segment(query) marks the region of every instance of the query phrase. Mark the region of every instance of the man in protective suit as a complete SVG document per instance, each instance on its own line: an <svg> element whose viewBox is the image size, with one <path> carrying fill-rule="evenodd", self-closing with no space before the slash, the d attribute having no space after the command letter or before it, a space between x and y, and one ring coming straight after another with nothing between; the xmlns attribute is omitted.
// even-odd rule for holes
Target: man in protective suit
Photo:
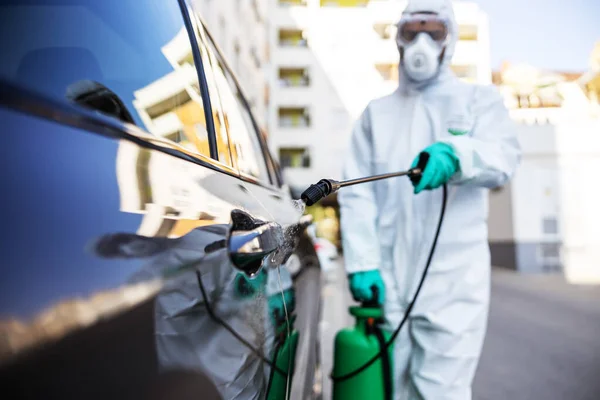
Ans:
<svg viewBox="0 0 600 400"><path fill-rule="evenodd" d="M447 210L437 246L427 278L411 316L394 345L394 383L396 399L470 399L472 382L485 336L490 290L490 256L487 237L488 189L504 185L512 175L520 160L520 149L513 124L496 88L463 83L452 74L450 64L458 37L458 28L450 0L410 0L398 25L397 43L400 54L400 86L393 94L371 101L356 124L352 136L350 153L344 168L344 178L348 179L403 170L416 165L420 153L427 152L429 159L419 183L412 186L410 179L398 178L349 187L340 192L342 234L351 293L357 301L370 300L373 295L372 287L376 286L390 329L394 329L400 322L415 292L434 238L442 202L442 190L433 190L449 183Z"/></svg>

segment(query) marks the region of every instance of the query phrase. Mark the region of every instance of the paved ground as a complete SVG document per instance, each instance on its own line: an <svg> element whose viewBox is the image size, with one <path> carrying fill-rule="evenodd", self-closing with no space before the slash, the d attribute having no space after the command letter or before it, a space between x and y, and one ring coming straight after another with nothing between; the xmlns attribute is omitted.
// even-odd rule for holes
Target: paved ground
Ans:
<svg viewBox="0 0 600 400"><path fill-rule="evenodd" d="M322 362L323 386L322 391L323 395L322 400L331 400L331 382L328 377L332 370L333 342L336 332L343 327L351 326L353 322L351 317L347 311L348 307L353 301L347 288L347 283L345 274L342 267L342 261L340 260L335 263L336 267L331 271L325 274L325 283L322 294L324 307L321 325L321 358Z"/></svg>
<svg viewBox="0 0 600 400"><path fill-rule="evenodd" d="M600 287L585 287L568 285L558 276L525 276L504 270L496 269L493 275L492 301L488 333L481 361L474 383L474 400L538 400L575 400L600 399ZM322 327L322 357L325 375L331 371L332 342L336 331L341 327L350 325L351 321L345 310L350 302L344 275L339 267L327 275L327 283L324 288L324 321ZM324 379L323 400L330 399L330 381Z"/></svg>
<svg viewBox="0 0 600 400"><path fill-rule="evenodd" d="M492 299L488 332L480 365L475 379L474 390L476 400L516 399L574 400L600 399L600 287L578 286L568 285L559 276L524 276L502 270L495 270L493 276Z"/></svg>

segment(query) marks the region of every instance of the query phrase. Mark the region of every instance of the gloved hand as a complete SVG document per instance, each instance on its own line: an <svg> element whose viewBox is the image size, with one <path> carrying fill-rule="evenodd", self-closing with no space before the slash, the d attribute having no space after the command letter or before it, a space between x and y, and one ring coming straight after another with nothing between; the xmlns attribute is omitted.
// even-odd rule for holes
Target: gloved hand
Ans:
<svg viewBox="0 0 600 400"><path fill-rule="evenodd" d="M361 302L373 301L373 292L372 287L375 286L378 291L378 295L377 302L379 305L383 305L385 297L385 286L379 271L375 270L360 272L354 273L349 275L349 282L350 290L353 296L354 300Z"/></svg>
<svg viewBox="0 0 600 400"><path fill-rule="evenodd" d="M424 190L430 190L438 188L449 181L452 177L460 168L459 160L451 146L447 144L438 142L421 151L429 154L429 159L423 172L420 180L418 184L413 183L414 189L414 193L417 194ZM414 160L411 168L415 168L419 160L419 155Z"/></svg>
<svg viewBox="0 0 600 400"><path fill-rule="evenodd" d="M287 308L288 317L295 309L295 296L294 289L288 289L283 292L283 297L281 292L271 295L268 299L269 314L275 326L277 326L281 323L285 322L285 312ZM285 302L285 309L284 306L284 300Z"/></svg>

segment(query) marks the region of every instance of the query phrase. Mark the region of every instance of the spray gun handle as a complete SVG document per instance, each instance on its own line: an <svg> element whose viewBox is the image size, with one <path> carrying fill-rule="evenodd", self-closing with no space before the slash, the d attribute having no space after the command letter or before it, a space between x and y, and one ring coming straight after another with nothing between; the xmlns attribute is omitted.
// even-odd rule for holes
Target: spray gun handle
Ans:
<svg viewBox="0 0 600 400"><path fill-rule="evenodd" d="M426 152L421 152L419 155L419 159L415 168L411 169L410 172L409 177L412 183L416 185L420 182L423 173L429 160L430 155Z"/></svg>
<svg viewBox="0 0 600 400"><path fill-rule="evenodd" d="M372 297L368 300L363 302L362 305L363 307L372 308L378 308L380 307L379 300L379 290L377 286L373 284L370 288L372 293Z"/></svg>

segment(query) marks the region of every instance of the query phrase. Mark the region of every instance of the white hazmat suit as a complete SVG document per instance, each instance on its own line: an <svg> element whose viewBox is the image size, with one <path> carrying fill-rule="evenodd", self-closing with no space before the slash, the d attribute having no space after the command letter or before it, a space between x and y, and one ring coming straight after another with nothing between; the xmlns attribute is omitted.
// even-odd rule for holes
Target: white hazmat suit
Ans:
<svg viewBox="0 0 600 400"><path fill-rule="evenodd" d="M345 162L344 180L408 169L420 151L435 142L442 142L452 146L461 166L450 182L446 215L432 263L422 291L410 318L394 345L394 386L396 399L470 399L472 381L480 354L486 330L490 289L490 256L487 238L488 189L502 185L511 177L520 159L520 149L513 124L498 92L492 87L477 86L461 82L451 72L450 65L458 35L458 28L450 0L411 0L403 15L419 12L432 12L449 21L450 40L447 44L438 75L424 82L412 82L400 66L400 87L392 94L370 102L353 129L350 153ZM384 310L390 329L395 330L414 294L432 244L441 208L442 190L428 191L416 195L408 178L396 178L346 188L340 192L341 221L347 273L380 270L386 289Z"/></svg>

